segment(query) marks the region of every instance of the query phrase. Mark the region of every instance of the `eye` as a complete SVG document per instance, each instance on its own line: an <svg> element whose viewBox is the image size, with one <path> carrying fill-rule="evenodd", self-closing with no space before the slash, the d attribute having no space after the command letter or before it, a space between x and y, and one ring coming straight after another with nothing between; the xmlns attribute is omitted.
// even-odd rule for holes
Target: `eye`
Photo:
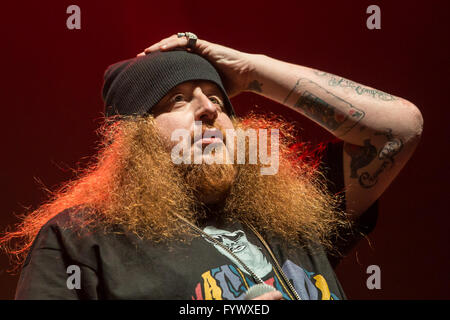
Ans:
<svg viewBox="0 0 450 320"><path fill-rule="evenodd" d="M221 99L220 99L216 96L210 96L209 98L212 103L213 101L213 103L218 105L222 108L223 108L223 104L224 105Z"/></svg>
<svg viewBox="0 0 450 320"><path fill-rule="evenodd" d="M209 97L209 98L213 103L218 104L219 104L219 101L217 97L213 96Z"/></svg>
<svg viewBox="0 0 450 320"><path fill-rule="evenodd" d="M172 99L173 102L180 102L184 100L184 96L182 94L179 94L175 95Z"/></svg>

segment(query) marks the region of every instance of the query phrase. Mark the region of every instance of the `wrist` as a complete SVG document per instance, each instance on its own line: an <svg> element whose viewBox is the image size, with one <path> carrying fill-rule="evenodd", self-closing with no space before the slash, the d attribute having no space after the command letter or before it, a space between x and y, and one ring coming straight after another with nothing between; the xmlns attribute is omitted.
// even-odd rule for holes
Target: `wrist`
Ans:
<svg viewBox="0 0 450 320"><path fill-rule="evenodd" d="M263 54L246 54L248 62L248 71L247 73L245 90L246 92L261 93L261 86L262 84L260 72L261 67L260 66L264 64L264 60L268 57Z"/></svg>

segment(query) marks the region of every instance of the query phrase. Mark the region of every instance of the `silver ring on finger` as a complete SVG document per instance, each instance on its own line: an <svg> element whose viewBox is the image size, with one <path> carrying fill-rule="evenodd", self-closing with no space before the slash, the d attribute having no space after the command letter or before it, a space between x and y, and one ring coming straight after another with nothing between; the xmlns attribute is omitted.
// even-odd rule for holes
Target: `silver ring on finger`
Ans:
<svg viewBox="0 0 450 320"><path fill-rule="evenodd" d="M198 39L197 35L191 32L186 32L182 33L177 33L177 38L186 37L188 41L187 46L187 48L194 49L196 45L196 43Z"/></svg>

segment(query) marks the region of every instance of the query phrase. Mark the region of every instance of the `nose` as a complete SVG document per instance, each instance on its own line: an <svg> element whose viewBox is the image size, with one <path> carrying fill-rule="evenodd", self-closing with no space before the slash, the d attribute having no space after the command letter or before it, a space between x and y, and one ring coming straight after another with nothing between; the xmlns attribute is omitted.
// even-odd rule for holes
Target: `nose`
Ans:
<svg viewBox="0 0 450 320"><path fill-rule="evenodd" d="M194 90L194 98L196 107L195 114L195 120L204 122L202 123L207 123L212 124L217 119L218 115L218 111L215 105L211 101L203 92L199 87Z"/></svg>

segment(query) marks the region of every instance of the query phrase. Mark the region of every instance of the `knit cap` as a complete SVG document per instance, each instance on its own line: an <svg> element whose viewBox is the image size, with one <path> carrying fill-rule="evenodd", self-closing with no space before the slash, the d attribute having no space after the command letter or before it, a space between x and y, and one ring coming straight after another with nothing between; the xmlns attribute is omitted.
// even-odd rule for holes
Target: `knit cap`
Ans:
<svg viewBox="0 0 450 320"><path fill-rule="evenodd" d="M132 115L141 116L150 113L152 108L174 87L186 81L199 80L211 81L219 87L223 94L225 109L230 116L234 116L235 112L225 90L218 72L209 61L199 55L183 50L174 50L165 52L157 51L143 56L117 62L109 66L105 72L102 93L103 100L105 104L105 117L120 115Z"/></svg>

